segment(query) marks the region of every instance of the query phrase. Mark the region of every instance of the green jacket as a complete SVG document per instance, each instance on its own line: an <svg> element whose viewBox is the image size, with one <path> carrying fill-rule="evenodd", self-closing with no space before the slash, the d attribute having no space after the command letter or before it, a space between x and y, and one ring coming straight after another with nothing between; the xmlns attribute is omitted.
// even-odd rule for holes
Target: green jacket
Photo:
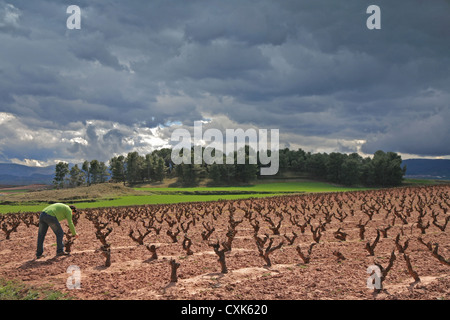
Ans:
<svg viewBox="0 0 450 320"><path fill-rule="evenodd" d="M77 234L73 223L72 216L72 212L71 208L67 205L60 203L56 203L48 206L42 211L48 214L48 215L56 217L58 221L67 220L69 228L72 233L72 235L76 235Z"/></svg>

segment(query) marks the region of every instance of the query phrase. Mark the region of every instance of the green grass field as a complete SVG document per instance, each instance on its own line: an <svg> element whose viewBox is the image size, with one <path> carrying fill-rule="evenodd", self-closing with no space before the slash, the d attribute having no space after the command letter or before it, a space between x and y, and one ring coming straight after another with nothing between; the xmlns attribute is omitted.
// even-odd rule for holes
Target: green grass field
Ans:
<svg viewBox="0 0 450 320"><path fill-rule="evenodd" d="M248 186L226 187L221 187L173 188L157 188L153 187L145 188L133 188L140 194L136 195L120 195L116 197L108 195L107 198L100 198L84 202L78 198L75 205L79 208L89 208L154 204L165 204L185 202L216 201L221 199L225 200L229 200L264 197L296 193L321 192L337 192L357 190L361 190L361 188L350 188L335 186L331 184L327 183L311 181L304 181L300 182L282 182L258 184ZM45 201L38 202L34 201L23 201L21 202L6 202L0 206L0 213L17 212L39 212L49 203ZM60 202L71 203L67 197L61 199ZM67 193L72 192L68 188Z"/></svg>
<svg viewBox="0 0 450 320"><path fill-rule="evenodd" d="M51 190L39 192L28 192L21 190L0 194L0 213L29 212L39 212L51 202L63 202L69 204L75 204L79 209L87 208L110 207L155 204L165 204L185 202L195 202L254 198L301 193L334 192L340 192L360 190L366 190L370 188L347 187L337 186L329 183L314 181L284 181L282 182L272 182L243 186L205 187L183 188L162 187L156 186L150 187L128 188L120 184L108 184L94 185L90 187L81 187L73 189ZM436 184L436 181L412 179L408 179L404 181L404 186L411 186Z"/></svg>
<svg viewBox="0 0 450 320"><path fill-rule="evenodd" d="M220 192L230 192L269 193L285 193L308 192L332 192L358 190L360 188L354 188L340 187L327 183L311 181L305 181L303 182L288 182L268 183L245 186L227 187L207 187L185 188L136 188L137 190L157 192L173 193L178 192L183 193Z"/></svg>

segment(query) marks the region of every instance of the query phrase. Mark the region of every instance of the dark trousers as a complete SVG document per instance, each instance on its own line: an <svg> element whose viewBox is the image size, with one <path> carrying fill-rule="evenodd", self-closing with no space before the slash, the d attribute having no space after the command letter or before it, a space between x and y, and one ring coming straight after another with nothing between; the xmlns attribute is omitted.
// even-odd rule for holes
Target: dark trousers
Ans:
<svg viewBox="0 0 450 320"><path fill-rule="evenodd" d="M51 216L44 212L40 214L38 235L36 256L41 256L44 250L43 247L44 240L47 233L49 226L56 235L57 246L57 250L56 248L57 254L64 252L64 247L63 240L64 232L59 222L56 217Z"/></svg>

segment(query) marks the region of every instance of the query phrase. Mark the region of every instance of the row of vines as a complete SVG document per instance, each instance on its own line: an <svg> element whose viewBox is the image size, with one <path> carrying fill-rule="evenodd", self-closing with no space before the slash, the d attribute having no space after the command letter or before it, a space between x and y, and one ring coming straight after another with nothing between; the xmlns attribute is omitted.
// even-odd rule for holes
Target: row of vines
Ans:
<svg viewBox="0 0 450 320"><path fill-rule="evenodd" d="M236 237L240 234L245 234L252 239L253 249L261 259L261 264L270 269L274 252L285 247L294 247L300 263L306 265L313 261L316 246L331 242L351 242L366 252L367 256L376 257L379 243L385 241L391 248L389 261L383 265L376 263L381 273L380 280L381 286L398 259L403 259L409 274L416 282L420 282L420 275L415 269L410 257L409 245L415 241L428 252L429 259L445 266L450 265L447 255L448 243L439 243L429 240L446 233L450 217L449 185L395 188L379 190L296 195L228 201L185 203L166 205L155 205L86 209L72 217L76 226L81 219L89 220L99 244L98 253L104 256L104 266L109 267L113 262L113 239L118 229L127 235L132 242L147 249L150 260L158 260L161 243L177 244L186 256L194 255L197 248L208 246L217 256L221 274L228 273L227 254L233 250ZM29 227L38 226L40 213L24 213L0 215L0 227L6 239L10 239L21 223ZM177 270L183 262L170 258L171 271L170 282L177 282ZM65 244L67 252L71 252L76 243L70 232L66 232ZM348 258L338 250L332 249L329 253L341 264Z"/></svg>

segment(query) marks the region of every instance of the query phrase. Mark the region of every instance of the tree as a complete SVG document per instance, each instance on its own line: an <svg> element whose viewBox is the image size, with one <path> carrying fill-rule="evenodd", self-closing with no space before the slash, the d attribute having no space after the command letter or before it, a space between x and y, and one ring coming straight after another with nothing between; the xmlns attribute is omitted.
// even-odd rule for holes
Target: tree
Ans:
<svg viewBox="0 0 450 320"><path fill-rule="evenodd" d="M403 180L403 176L405 175L406 171L406 166L402 167L401 168L402 160L401 156L396 153L392 152L387 152L386 154L387 162L385 170L385 184L389 186L397 186L401 184Z"/></svg>
<svg viewBox="0 0 450 320"><path fill-rule="evenodd" d="M184 186L196 186L198 182L197 171L196 165L192 164L186 164L180 163L182 164L177 165L175 171L176 169L176 174L178 178L178 182L182 184Z"/></svg>
<svg viewBox="0 0 450 320"><path fill-rule="evenodd" d="M289 152L290 152L288 148L286 148L279 151L279 169L287 169L290 167L289 156Z"/></svg>
<svg viewBox="0 0 450 320"><path fill-rule="evenodd" d="M100 182L100 176L101 170L99 161L94 159L95 160L90 161L89 165L90 167L89 171L90 177L90 183L95 184Z"/></svg>
<svg viewBox="0 0 450 320"><path fill-rule="evenodd" d="M158 181L162 182L164 178L165 172L165 163L163 159L164 158L158 157L157 159L155 171L154 178L157 182Z"/></svg>
<svg viewBox="0 0 450 320"><path fill-rule="evenodd" d="M209 168L208 177L212 180L214 184L220 184L221 182L221 165L214 163L207 168Z"/></svg>
<svg viewBox="0 0 450 320"><path fill-rule="evenodd" d="M82 185L84 181L84 172L81 170L79 168L77 164L75 164L70 170L69 174L70 176L69 181L69 185L72 187L78 187Z"/></svg>
<svg viewBox="0 0 450 320"><path fill-rule="evenodd" d="M130 152L127 156L125 161L126 165L126 176L127 182L131 184L136 183L139 181L143 181L144 159L144 157L139 156L138 152Z"/></svg>
<svg viewBox="0 0 450 320"><path fill-rule="evenodd" d="M401 168L401 164L402 160L400 156L394 152L390 152L386 153L379 149L374 155L371 161L365 163L364 171L364 175L367 180L365 181L367 185L373 185L386 187L391 186L396 186L401 184L406 168Z"/></svg>
<svg viewBox="0 0 450 320"><path fill-rule="evenodd" d="M319 153L315 154L310 154L306 161L305 166L306 171L311 175L316 178L323 179L325 179L327 175L327 168L326 164L327 158L327 154L325 153Z"/></svg>
<svg viewBox="0 0 450 320"><path fill-rule="evenodd" d="M305 171L306 157L306 152L301 149L297 149L299 150L293 152L291 164L291 167L293 170L302 172Z"/></svg>
<svg viewBox="0 0 450 320"><path fill-rule="evenodd" d="M361 180L363 158L356 153L353 153L345 158L342 164L341 168L341 172L340 183L350 186L360 184Z"/></svg>
<svg viewBox="0 0 450 320"><path fill-rule="evenodd" d="M145 176L143 178L150 181L151 180L152 180L155 174L155 165L156 167L155 160L155 155L152 153L145 155L143 175Z"/></svg>
<svg viewBox="0 0 450 320"><path fill-rule="evenodd" d="M86 183L89 187L90 183L90 164L87 160L83 162L82 169L85 175L86 181Z"/></svg>
<svg viewBox="0 0 450 320"><path fill-rule="evenodd" d="M68 163L62 162L60 162L56 165L55 170L55 176L53 181L56 187L59 188L63 188L64 186L64 181L66 176L69 172L69 167Z"/></svg>
<svg viewBox="0 0 450 320"><path fill-rule="evenodd" d="M108 176L110 176L110 174L106 165L104 162L100 162L99 165L99 183L104 183L108 180Z"/></svg>
<svg viewBox="0 0 450 320"><path fill-rule="evenodd" d="M367 157L362 160L360 172L360 181L362 185L369 186L374 184L374 177L372 168L371 159L370 157Z"/></svg>
<svg viewBox="0 0 450 320"><path fill-rule="evenodd" d="M243 150L241 149L237 152L234 152L234 161L235 165L234 176L234 180L246 183L253 180L257 177L258 168L257 164L250 163L250 159L251 155L256 156L256 151L249 146L245 146ZM244 163L238 163L238 152L243 152L245 153Z"/></svg>
<svg viewBox="0 0 450 320"><path fill-rule="evenodd" d="M343 164L346 156L343 154L334 152L329 154L326 161L327 179L327 180L335 183L339 183L342 177L342 172L341 174L342 166Z"/></svg>
<svg viewBox="0 0 450 320"><path fill-rule="evenodd" d="M232 183L234 181L236 174L236 166L232 164L224 164L222 165L221 166L221 173L222 181L223 181L228 184Z"/></svg>
<svg viewBox="0 0 450 320"><path fill-rule="evenodd" d="M125 184L126 177L125 174L125 156L121 155L117 157L113 157L110 161L110 163L111 179L116 182L122 182Z"/></svg>

